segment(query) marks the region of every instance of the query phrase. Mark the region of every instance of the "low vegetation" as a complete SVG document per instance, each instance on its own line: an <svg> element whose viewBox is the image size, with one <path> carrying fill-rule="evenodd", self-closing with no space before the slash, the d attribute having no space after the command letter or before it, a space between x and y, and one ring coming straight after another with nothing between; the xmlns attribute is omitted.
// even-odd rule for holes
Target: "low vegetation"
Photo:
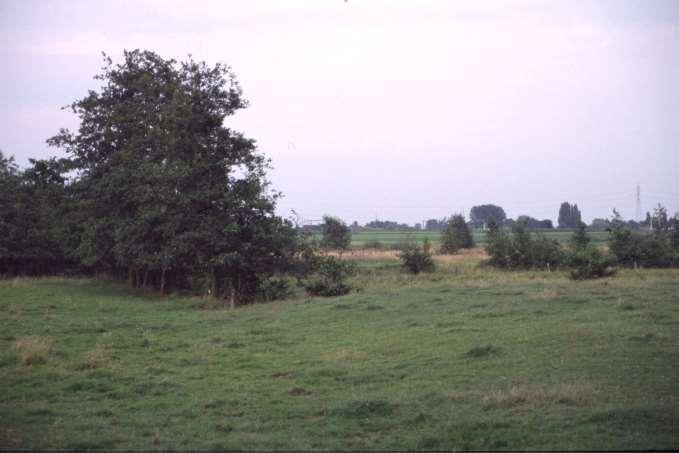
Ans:
<svg viewBox="0 0 679 453"><path fill-rule="evenodd" d="M24 365L31 365L45 363L52 348L52 342L46 338L38 336L19 337L15 342L15 348L20 362Z"/></svg>
<svg viewBox="0 0 679 453"><path fill-rule="evenodd" d="M347 253L343 258L358 267L348 283L362 290L337 298L310 298L299 292L282 302L249 305L235 310L206 310L206 298L160 296L102 280L53 278L0 280L0 384L2 388L0 446L5 449L279 449L540 450L673 449L678 443L679 348L679 271L675 269L620 269L615 277L589 281L571 281L567 271L524 270L509 272L480 265L487 258L477 249L455 255L434 256L435 272L414 275L402 269L395 252L372 252L376 256Z"/></svg>
<svg viewBox="0 0 679 453"><path fill-rule="evenodd" d="M579 222L571 236L567 247L541 233L531 233L521 222L513 226L511 233L501 230L497 224L491 222L485 248L489 256L489 264L496 267L511 269L529 269L534 268L551 270L560 267L570 267L571 277L576 280L609 276L615 274L615 266L661 268L679 264L679 249L671 239L678 226L672 230L667 221L665 228L657 228L653 231L644 233L633 231L621 223L612 228L608 248L603 250L592 244L584 223Z"/></svg>
<svg viewBox="0 0 679 453"><path fill-rule="evenodd" d="M422 245L419 245L413 241L409 241L402 245L398 256L401 260L404 268L408 271L414 274L418 274L422 272L434 272L435 266L432 256L431 245L427 238Z"/></svg>
<svg viewBox="0 0 679 453"><path fill-rule="evenodd" d="M352 290L352 286L348 282L348 278L352 276L355 272L355 266L353 262L349 261L344 261L334 256L322 256L317 258L312 272L304 281L304 287L310 295L330 297L344 295L348 293Z"/></svg>

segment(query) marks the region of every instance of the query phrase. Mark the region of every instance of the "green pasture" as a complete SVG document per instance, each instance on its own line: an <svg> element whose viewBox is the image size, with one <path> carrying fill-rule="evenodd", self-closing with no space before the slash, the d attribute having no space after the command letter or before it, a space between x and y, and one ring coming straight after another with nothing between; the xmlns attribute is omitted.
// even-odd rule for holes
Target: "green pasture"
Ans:
<svg viewBox="0 0 679 453"><path fill-rule="evenodd" d="M352 240L351 244L352 248L361 248L371 241L379 241L384 247L393 247L409 239L421 242L427 237L433 244L440 243L440 232L432 231L392 231L376 230L374 231L365 231L352 233ZM545 230L541 232L548 237L562 242L567 242L572 235L572 231L554 230ZM602 243L608 240L608 232L604 231L594 231L588 233L594 243ZM477 244L484 244L486 233L482 231L473 230L473 238Z"/></svg>
<svg viewBox="0 0 679 453"><path fill-rule="evenodd" d="M436 273L414 276L403 273L395 259L363 259L355 283L361 290L341 298L308 298L301 294L290 300L227 310L213 300L177 295L165 298L129 290L120 284L92 279L19 279L0 281L0 449L118 449L395 450L590 450L671 449L679 447L679 272L675 270L622 271L614 278L574 283L563 272L502 272L480 266L478 262L439 259Z"/></svg>

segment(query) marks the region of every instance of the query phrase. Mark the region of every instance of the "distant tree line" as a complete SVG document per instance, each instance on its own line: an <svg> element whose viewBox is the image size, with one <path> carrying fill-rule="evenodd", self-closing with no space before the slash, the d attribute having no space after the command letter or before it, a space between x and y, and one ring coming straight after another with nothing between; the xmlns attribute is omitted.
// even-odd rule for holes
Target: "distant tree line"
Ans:
<svg viewBox="0 0 679 453"><path fill-rule="evenodd" d="M403 231L414 230L415 228L405 223L400 223L395 221L385 220L374 220L365 224L364 229L378 229L390 231Z"/></svg>
<svg viewBox="0 0 679 453"><path fill-rule="evenodd" d="M520 215L515 219L509 218L502 207L492 204L485 204L472 207L470 214L470 218L466 223L471 229L488 229L491 222L499 227L510 230L518 223L522 224L529 229L540 230L550 230L556 227L551 219L540 219L527 215ZM440 232L447 228L450 218L445 217L441 218L430 218L421 223L417 223L412 226L401 222L390 220L374 220L362 225L355 221L350 226L351 231L358 232L369 230L398 231L414 231L423 230ZM582 214L577 204L564 201L559 207L557 224L556 228L573 230L577 228L582 221ZM653 221L651 213L647 211L645 220L641 221L630 220L622 221L626 226L633 230L646 229L651 230ZM594 218L589 226L593 230L607 230L622 220L618 217L617 219ZM323 223L314 225L305 225L300 228L308 231L323 232Z"/></svg>
<svg viewBox="0 0 679 453"><path fill-rule="evenodd" d="M556 241L538 232L531 232L525 222L517 222L512 228L510 232L501 230L495 222L490 223L486 247L490 264L496 267L514 269L554 269L558 267L568 267L572 269L571 274L575 279L584 278L599 277L612 274L614 266L633 267L666 267L679 265L679 215L669 219L665 208L658 205L648 222L653 226L650 232L633 231L615 210L608 229L610 233L607 250L602 250L591 244L586 231L586 225L580 221L574 230L569 247L564 248Z"/></svg>

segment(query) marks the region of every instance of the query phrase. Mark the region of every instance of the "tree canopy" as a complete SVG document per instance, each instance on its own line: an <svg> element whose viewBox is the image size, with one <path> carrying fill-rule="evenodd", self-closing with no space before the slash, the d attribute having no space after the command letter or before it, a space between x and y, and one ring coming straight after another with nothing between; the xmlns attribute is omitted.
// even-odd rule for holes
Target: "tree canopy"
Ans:
<svg viewBox="0 0 679 453"><path fill-rule="evenodd" d="M470 214L471 224L476 228L483 228L491 223L491 221L501 226L506 219L506 214L503 208L499 206L491 204L485 204L483 205L475 206L471 209Z"/></svg>
<svg viewBox="0 0 679 453"><path fill-rule="evenodd" d="M273 215L277 194L270 192L265 177L269 162L257 151L254 141L224 126L224 119L248 105L230 67L218 63L212 66L190 59L180 63L148 51L125 51L123 63L115 65L107 56L101 73L96 77L104 86L71 104L70 108L81 120L77 133L63 129L47 143L67 151L78 177L73 185L82 224L82 233L76 254L84 264L101 269L126 270L134 286L156 285L163 293L168 285L179 287L207 278L216 296L228 292L245 298L252 294L260 277L270 273L294 251L294 232L290 224Z"/></svg>
<svg viewBox="0 0 679 453"><path fill-rule="evenodd" d="M342 251L347 249L349 247L351 240L351 231L347 225L341 219L328 215L323 216L324 222L322 229L322 245L327 248L334 249Z"/></svg>

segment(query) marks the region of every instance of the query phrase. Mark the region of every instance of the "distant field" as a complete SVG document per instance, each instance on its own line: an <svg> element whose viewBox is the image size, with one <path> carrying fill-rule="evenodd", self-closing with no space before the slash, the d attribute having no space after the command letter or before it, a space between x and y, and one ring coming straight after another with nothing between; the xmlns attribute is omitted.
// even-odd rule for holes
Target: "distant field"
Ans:
<svg viewBox="0 0 679 453"><path fill-rule="evenodd" d="M440 233L431 231L415 231L411 232L405 231L365 231L352 234L352 240L351 244L353 248L361 248L369 241L379 241L384 245L388 247L398 244L410 238L420 242L427 238L433 243L438 243L440 240ZM548 237L553 238L561 242L566 242L572 235L572 231L546 230L542 232ZM604 231L598 231L594 232L587 232L595 243L605 242L608 238L608 232ZM485 233L480 231L474 231L473 236L476 243L481 244L485 243Z"/></svg>
<svg viewBox="0 0 679 453"><path fill-rule="evenodd" d="M564 272L504 272L478 266L483 255L478 249L453 256L435 258L439 269L433 274L414 276L403 273L393 252L352 252L347 258L356 260L361 270L354 282L362 290L340 298L309 298L301 294L291 300L243 307L236 310L209 309L210 300L177 296L164 298L131 291L121 285L88 279L19 279L0 281L0 449L208 450L213 449L278 450L595 450L676 449L679 440L679 270L625 270L612 278L582 282L570 281Z"/></svg>

